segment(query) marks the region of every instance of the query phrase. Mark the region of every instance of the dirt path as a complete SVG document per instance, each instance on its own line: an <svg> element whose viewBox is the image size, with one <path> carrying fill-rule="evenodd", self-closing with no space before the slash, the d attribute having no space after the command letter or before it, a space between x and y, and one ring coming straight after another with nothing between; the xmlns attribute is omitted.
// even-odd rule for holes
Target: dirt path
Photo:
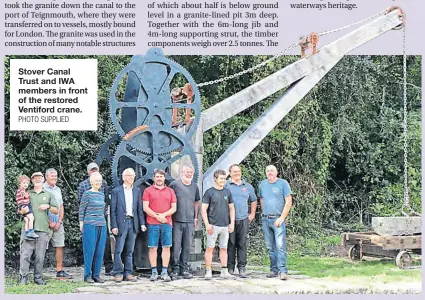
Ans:
<svg viewBox="0 0 425 300"><path fill-rule="evenodd" d="M87 287L78 288L76 292L88 294L138 294L142 293L157 294L260 294L337 294L356 293L367 294L371 293L388 294L416 294L421 293L421 280L413 282L409 281L401 282L400 281L387 283L378 277L373 279L366 277L345 277L340 279L320 278L309 278L305 276L290 273L288 281L282 281L278 279L267 279L264 273L257 271L249 270L249 278L243 279L238 277L233 280L226 280L220 279L218 275L213 275L213 280L207 281L200 277L195 277L190 280L181 279L167 283L160 280L156 282L150 282L147 275L141 278L136 282L128 282L114 283L112 277L102 277L107 281L103 284L94 284ZM71 268L67 270L74 275L76 280L82 280L82 268ZM55 269L46 270L45 276L55 277Z"/></svg>

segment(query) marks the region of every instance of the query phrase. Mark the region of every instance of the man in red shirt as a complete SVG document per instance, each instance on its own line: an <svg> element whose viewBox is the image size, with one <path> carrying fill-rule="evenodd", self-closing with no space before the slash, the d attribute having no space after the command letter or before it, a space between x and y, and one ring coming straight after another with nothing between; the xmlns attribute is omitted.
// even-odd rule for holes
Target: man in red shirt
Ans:
<svg viewBox="0 0 425 300"><path fill-rule="evenodd" d="M162 254L162 267L161 278L165 281L170 281L171 279L167 271L170 258L170 248L172 245L172 221L171 216L176 212L177 204L175 192L170 188L165 185L165 171L160 169L154 171L154 185L151 186L145 189L142 199L143 201L143 208L147 216L148 240L149 254L149 258L152 270L152 274L149 280L154 281L158 279L158 273L156 265L157 259L157 251L159 239L161 238Z"/></svg>

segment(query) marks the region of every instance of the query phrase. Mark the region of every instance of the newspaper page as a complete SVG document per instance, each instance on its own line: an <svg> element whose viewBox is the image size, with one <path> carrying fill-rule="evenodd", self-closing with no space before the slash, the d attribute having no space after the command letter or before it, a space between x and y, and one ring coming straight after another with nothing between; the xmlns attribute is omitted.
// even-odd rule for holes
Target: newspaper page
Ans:
<svg viewBox="0 0 425 300"><path fill-rule="evenodd" d="M421 0L142 0L6 0L1 2L1 52L3 61L0 84L3 88L0 184L3 201L1 238L4 242L2 261L4 268L1 286L6 297L12 294L72 294L78 297L101 297L105 294L159 294L174 298L194 294L263 296L273 294L415 294L417 300L422 292L422 164L423 10L425 6Z"/></svg>

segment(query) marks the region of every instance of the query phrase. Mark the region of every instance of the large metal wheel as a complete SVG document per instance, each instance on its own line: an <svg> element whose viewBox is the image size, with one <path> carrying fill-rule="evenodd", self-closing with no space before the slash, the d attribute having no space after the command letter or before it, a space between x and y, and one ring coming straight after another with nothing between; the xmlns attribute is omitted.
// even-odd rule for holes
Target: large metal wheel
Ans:
<svg viewBox="0 0 425 300"><path fill-rule="evenodd" d="M348 257L353 261L359 261L361 260L363 255L362 254L359 245L354 245L350 247L348 251Z"/></svg>
<svg viewBox="0 0 425 300"><path fill-rule="evenodd" d="M412 259L411 254L406 251L401 251L397 254L396 259L396 264L399 268L404 269L406 269L410 267L412 263Z"/></svg>

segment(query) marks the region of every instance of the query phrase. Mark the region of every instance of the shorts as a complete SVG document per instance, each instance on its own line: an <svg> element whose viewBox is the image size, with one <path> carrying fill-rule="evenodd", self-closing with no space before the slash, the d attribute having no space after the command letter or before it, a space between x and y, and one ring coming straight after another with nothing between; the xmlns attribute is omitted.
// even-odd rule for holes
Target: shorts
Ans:
<svg viewBox="0 0 425 300"><path fill-rule="evenodd" d="M159 240L161 237L161 244L163 248L166 247L171 247L172 245L172 226L169 224L154 224L150 225L147 225L148 239L148 247L151 248L157 248L158 246Z"/></svg>
<svg viewBox="0 0 425 300"><path fill-rule="evenodd" d="M21 216L25 216L24 217L28 215L28 214L32 214L33 212L31 203L27 203L29 204L23 204L18 206L18 210L21 210L23 208L28 207L29 211Z"/></svg>
<svg viewBox="0 0 425 300"><path fill-rule="evenodd" d="M55 248L65 247L65 236L64 227L62 223L61 224L58 230L56 231L51 230L51 232L49 235L49 240L50 240L49 244L53 246Z"/></svg>
<svg viewBox="0 0 425 300"><path fill-rule="evenodd" d="M229 230L228 226L224 227L218 226L214 226L213 224L213 234L211 235L207 233L207 238L206 247L209 248L214 248L216 243L218 237L219 244L219 248L227 248L229 237Z"/></svg>

